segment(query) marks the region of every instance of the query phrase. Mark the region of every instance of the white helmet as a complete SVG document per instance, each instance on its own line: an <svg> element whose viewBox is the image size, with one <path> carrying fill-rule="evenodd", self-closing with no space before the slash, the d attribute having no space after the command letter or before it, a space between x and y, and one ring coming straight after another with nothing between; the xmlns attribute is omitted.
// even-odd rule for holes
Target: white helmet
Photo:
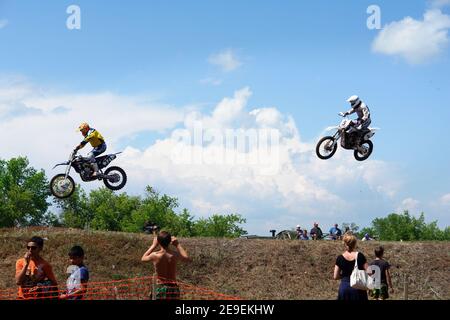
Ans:
<svg viewBox="0 0 450 320"><path fill-rule="evenodd" d="M296 229L300 229L301 227L302 226L298 225L297 224Z"/></svg>
<svg viewBox="0 0 450 320"><path fill-rule="evenodd" d="M361 104L361 100L360 99L357 95L355 95L351 96L348 100L347 98L347 102L349 102L351 104L352 108L356 108L357 107Z"/></svg>

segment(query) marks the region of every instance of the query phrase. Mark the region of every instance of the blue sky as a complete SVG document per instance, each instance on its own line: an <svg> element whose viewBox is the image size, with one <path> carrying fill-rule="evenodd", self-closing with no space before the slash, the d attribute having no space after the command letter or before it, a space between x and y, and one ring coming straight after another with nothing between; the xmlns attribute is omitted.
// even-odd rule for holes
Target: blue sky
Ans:
<svg viewBox="0 0 450 320"><path fill-rule="evenodd" d="M450 6L433 7L430 1L395 2L391 1L353 1L184 1L132 1L125 4L121 1L0 1L0 21L6 21L0 29L0 78L24 77L27 84L50 95L75 94L93 95L107 92L124 97L145 97L146 101L184 112L193 107L205 115L211 113L220 101L247 86L252 93L246 105L247 110L273 107L286 117L292 116L302 140L314 144L324 128L338 122L337 112L348 109L345 99L356 93L371 107L373 125L383 129L374 137L375 151L371 159L385 163L399 175L391 178L403 180L396 196L387 200L381 195L369 195L360 200L367 204L376 198L378 211L355 217L360 224L368 224L373 217L387 214L406 198L416 201L415 210L429 212L430 219L439 219L440 225L448 225L450 208L442 198L450 193L449 152L446 140L450 95L450 66L447 27L440 27L439 50L419 63L411 63L400 54L387 54L373 51L373 42L383 30L370 30L366 27L367 7L376 3L381 9L381 21L384 31L391 22L400 22L408 16L422 22L424 13L430 10L440 10L444 17L450 13ZM157 130L143 127L130 135L117 137L118 148L132 147L142 151L168 136L172 130L184 126L179 119ZM81 9L81 30L67 30L66 25L66 7L76 3ZM219 65L211 63L211 57L228 51L240 65L227 72ZM263 234L266 227L253 221L275 218L268 211L260 217L249 213L247 229ZM164 192L176 195L177 187L162 179L159 186ZM321 218L327 224L346 221L342 211L340 216ZM227 201L243 202L236 196L217 199L225 209ZM297 217L292 213L285 213L294 219L308 226L312 219ZM194 209L187 194L180 196L183 205ZM424 48L397 49L411 56ZM345 190L333 190L333 194L353 194ZM131 190L138 192L138 186L130 185ZM55 146L48 146L48 153ZM433 206L440 201L445 204ZM354 200L344 199L351 204Z"/></svg>

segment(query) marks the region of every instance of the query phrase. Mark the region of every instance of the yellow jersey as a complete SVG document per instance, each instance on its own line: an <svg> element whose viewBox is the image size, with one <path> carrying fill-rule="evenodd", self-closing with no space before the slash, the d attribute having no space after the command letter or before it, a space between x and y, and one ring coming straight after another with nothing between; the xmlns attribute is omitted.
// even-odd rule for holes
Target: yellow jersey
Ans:
<svg viewBox="0 0 450 320"><path fill-rule="evenodd" d="M105 143L105 140L101 134L96 130L92 128L87 132L87 133L84 140L81 143L82 147L83 147L88 143L90 143L93 148L95 148L99 146L104 143Z"/></svg>

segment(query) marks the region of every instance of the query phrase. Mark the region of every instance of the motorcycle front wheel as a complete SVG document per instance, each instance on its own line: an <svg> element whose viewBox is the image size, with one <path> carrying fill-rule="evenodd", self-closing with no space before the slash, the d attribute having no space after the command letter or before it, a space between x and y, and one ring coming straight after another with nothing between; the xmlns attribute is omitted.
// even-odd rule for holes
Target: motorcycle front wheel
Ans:
<svg viewBox="0 0 450 320"><path fill-rule="evenodd" d="M371 154L373 150L373 145L372 141L368 140L366 140L362 142L360 146L365 149L365 152L363 154L361 153L357 150L354 151L354 156L357 161L363 161L367 159Z"/></svg>
<svg viewBox="0 0 450 320"><path fill-rule="evenodd" d="M335 140L332 136L328 136L323 138L318 142L318 143L316 147L316 153L319 158L323 160L326 160L331 158L335 153L337 149L337 144L335 144Z"/></svg>
<svg viewBox="0 0 450 320"><path fill-rule="evenodd" d="M116 191L122 189L125 185L127 181L127 176L125 172L122 168L112 166L114 167L110 167L105 171L104 176L103 183L104 181L105 186L111 190Z"/></svg>
<svg viewBox="0 0 450 320"><path fill-rule="evenodd" d="M75 190L75 183L72 177L69 176L65 177L65 174L59 174L55 176L51 180L50 184L50 188L52 195L60 199L64 199L70 197L73 193Z"/></svg>

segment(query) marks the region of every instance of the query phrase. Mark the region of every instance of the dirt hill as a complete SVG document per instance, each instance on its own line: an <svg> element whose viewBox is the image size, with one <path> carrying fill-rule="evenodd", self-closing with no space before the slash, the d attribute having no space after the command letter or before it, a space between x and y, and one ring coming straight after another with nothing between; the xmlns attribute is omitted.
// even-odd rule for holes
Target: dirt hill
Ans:
<svg viewBox="0 0 450 320"><path fill-rule="evenodd" d="M179 266L179 279L190 284L211 289L217 292L249 299L280 299L287 300L318 299L336 299L339 282L331 279L336 257L344 250L341 242L327 241L304 241L290 240L188 238L179 240L193 259L192 263ZM105 281L148 276L153 275L153 266L140 262L141 256L151 244L152 237L148 235L111 232L94 232L66 229L57 229L30 228L26 229L0 229L0 289L15 288L14 277L15 261L24 255L26 240L35 235L46 238L42 256L52 264L58 281L64 282L67 263L67 253L71 246L77 244L83 246L86 252L85 264L89 267L92 282ZM450 299L450 242L381 242L385 249L385 257L392 265L393 282L396 292L392 295L392 299L404 299L404 287L407 282L409 299ZM364 253L370 261L373 257L373 250L380 242L359 242L359 251Z"/></svg>

